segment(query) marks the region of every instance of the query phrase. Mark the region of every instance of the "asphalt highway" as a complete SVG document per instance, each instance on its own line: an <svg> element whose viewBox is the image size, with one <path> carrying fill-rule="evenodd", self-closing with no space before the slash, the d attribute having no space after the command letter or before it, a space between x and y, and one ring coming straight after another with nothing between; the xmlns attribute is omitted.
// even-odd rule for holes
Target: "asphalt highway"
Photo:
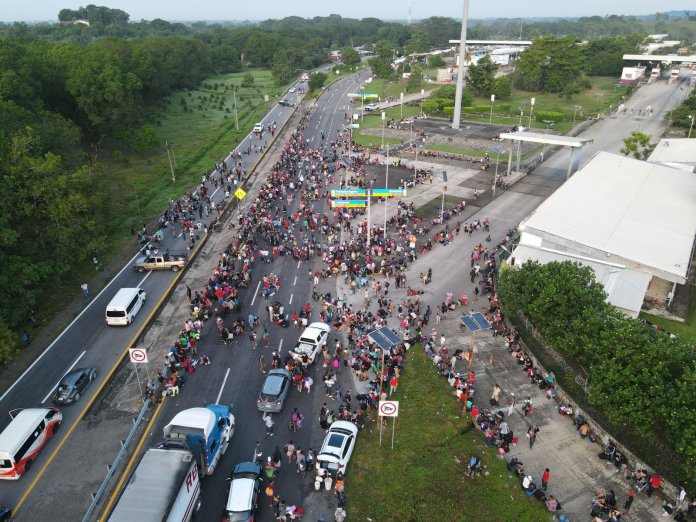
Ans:
<svg viewBox="0 0 696 522"><path fill-rule="evenodd" d="M319 449L325 435L318 425L318 410L327 399L321 381L322 369L315 364L312 369L315 384L311 394L299 393L293 387L281 414L273 414L275 437L267 437L261 413L256 409L256 400L264 379L259 370L259 355L264 353L269 368L273 349L280 349L282 358L292 348L299 337L301 330L269 324L270 347L265 349L260 341L262 328L256 329L259 336L259 349L253 350L247 336L232 345L226 346L221 343L214 324L209 321L198 349L200 353L210 353L214 363L189 376L181 394L167 400L145 447L160 441L163 428L178 411L208 403L232 404L237 427L230 445L213 475L202 479L203 508L199 516L200 520L220 520L227 497L229 474L236 463L253 460L256 442L260 440L265 459L277 449L283 454L283 467L276 483L276 490L289 505L302 506L304 498L313 485L313 474L309 471L304 481L299 478L293 465L289 466L284 456L283 447L290 439L299 447ZM321 258L297 261L290 255L277 258L272 264L255 263L252 285L241 293L243 308L238 316L245 319L250 311L267 324L268 316L264 306L279 300L291 315L311 300L311 284L307 271L321 264ZM331 85L313 108L303 135L311 147L330 149L328 142L334 140L344 123L344 113L351 113L346 94L357 91L359 74ZM258 296L257 287L261 278L271 273L281 276L281 288L268 302ZM302 428L295 433L288 431L289 419L294 407L306 416ZM260 498L259 520L263 521L275 519L262 491ZM315 210L328 212L323 201L316 201ZM292 211L299 200L297 195L288 211ZM319 313L315 310L312 320L317 320ZM265 177L268 173L259 172L255 176ZM325 138L322 145L322 132Z"/></svg>
<svg viewBox="0 0 696 522"><path fill-rule="evenodd" d="M174 282L178 274L168 271L141 274L134 271L132 267L134 260L141 254L137 253L109 283L101 292L84 297L85 307L73 321L35 361L15 383L0 396L0 411L6 412L19 408L50 406L52 394L63 375L72 368L95 367L99 370L99 377L87 390L78 403L62 408L63 422L61 429L48 443L26 474L17 481L3 481L0 485L0 503L16 508L20 507L37 483L51 457L71 428L82 416L83 410L100 388L127 348L135 344L136 338L163 297ZM105 308L119 288L142 287L147 293L147 299L143 308L136 317L134 323L127 327L108 327L105 322ZM240 152L252 145L250 154L243 154L241 160L245 169L250 169L261 156L253 151L253 144L269 144L272 135L266 131L261 138L250 134L238 146ZM274 105L262 121L266 125L276 122L279 128L292 114L295 108ZM160 251L185 252L187 244L181 237L175 237L167 230L159 247ZM224 203L226 189L220 184L216 190L212 182L207 182L213 203ZM0 418L0 430L4 429L11 420L8 414ZM296 94L285 94L285 98L293 102L299 101L300 97ZM228 156L225 160L228 166L233 166L235 161ZM212 214L200 220L205 225L212 219ZM220 175L214 173L209 179L214 179ZM50 489L50 485L45 484L42 489Z"/></svg>

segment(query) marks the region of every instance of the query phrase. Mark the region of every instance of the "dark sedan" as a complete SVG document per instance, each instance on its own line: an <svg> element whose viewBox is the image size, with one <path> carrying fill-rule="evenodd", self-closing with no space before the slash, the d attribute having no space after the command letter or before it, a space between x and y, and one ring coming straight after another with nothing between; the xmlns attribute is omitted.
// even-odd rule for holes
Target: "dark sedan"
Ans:
<svg viewBox="0 0 696 522"><path fill-rule="evenodd" d="M68 405L78 401L86 389L97 377L97 368L79 368L68 373L62 378L59 384L53 400L54 404Z"/></svg>

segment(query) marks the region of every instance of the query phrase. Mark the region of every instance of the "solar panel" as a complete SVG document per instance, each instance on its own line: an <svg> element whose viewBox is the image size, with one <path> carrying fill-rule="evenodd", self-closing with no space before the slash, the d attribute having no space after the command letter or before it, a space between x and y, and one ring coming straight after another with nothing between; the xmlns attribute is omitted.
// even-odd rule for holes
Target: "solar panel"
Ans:
<svg viewBox="0 0 696 522"><path fill-rule="evenodd" d="M472 314L474 320L482 329L486 329L491 328L491 326L487 319L485 317L481 312L474 312L476 313Z"/></svg>
<svg viewBox="0 0 696 522"><path fill-rule="evenodd" d="M389 328L387 327L383 327L378 330L378 332L382 335L394 345L401 343L401 339Z"/></svg>
<svg viewBox="0 0 696 522"><path fill-rule="evenodd" d="M368 337L382 349L387 351L391 347L391 343L378 332L374 331L370 333L369 332Z"/></svg>
<svg viewBox="0 0 696 522"><path fill-rule="evenodd" d="M479 330L483 328L476 322L472 316L466 315L462 315L464 316L460 316L460 319L465 326L466 326L469 331L474 332Z"/></svg>
<svg viewBox="0 0 696 522"><path fill-rule="evenodd" d="M384 327L377 330L373 331L368 334L368 338L379 346L382 350L389 350L391 347L401 343L401 340L393 331L386 327Z"/></svg>

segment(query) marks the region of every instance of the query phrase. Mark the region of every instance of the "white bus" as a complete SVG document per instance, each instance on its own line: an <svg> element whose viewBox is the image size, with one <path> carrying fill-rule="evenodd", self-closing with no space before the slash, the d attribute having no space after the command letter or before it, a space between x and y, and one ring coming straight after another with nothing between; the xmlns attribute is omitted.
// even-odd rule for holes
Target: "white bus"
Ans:
<svg viewBox="0 0 696 522"><path fill-rule="evenodd" d="M146 299L146 292L141 288L121 288L115 295L106 308L106 321L108 325L113 325L126 326L131 324L135 317L142 307Z"/></svg>
<svg viewBox="0 0 696 522"><path fill-rule="evenodd" d="M28 408L20 411L0 435L0 479L15 480L29 470L33 461L50 438L57 431L62 420L62 413L57 408Z"/></svg>

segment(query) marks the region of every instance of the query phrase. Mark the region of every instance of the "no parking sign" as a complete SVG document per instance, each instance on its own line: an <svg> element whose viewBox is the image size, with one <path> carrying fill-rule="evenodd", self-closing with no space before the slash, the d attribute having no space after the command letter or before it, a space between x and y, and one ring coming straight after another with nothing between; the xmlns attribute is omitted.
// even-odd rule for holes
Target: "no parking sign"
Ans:
<svg viewBox="0 0 696 522"><path fill-rule="evenodd" d="M130 348L129 351L130 359L132 363L148 363L148 358L146 350L138 348Z"/></svg>
<svg viewBox="0 0 696 522"><path fill-rule="evenodd" d="M399 401L379 401L378 411L380 416L387 417L398 417Z"/></svg>

